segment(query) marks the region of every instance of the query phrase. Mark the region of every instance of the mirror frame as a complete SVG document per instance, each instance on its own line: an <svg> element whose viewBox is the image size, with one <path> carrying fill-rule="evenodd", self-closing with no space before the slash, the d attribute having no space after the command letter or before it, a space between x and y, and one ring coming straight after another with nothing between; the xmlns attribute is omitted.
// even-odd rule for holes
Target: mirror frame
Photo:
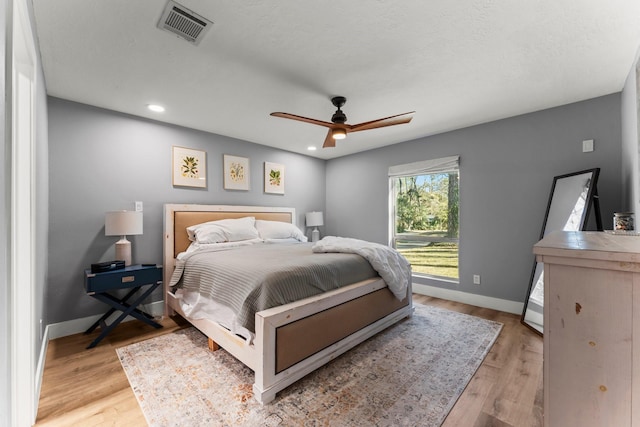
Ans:
<svg viewBox="0 0 640 427"><path fill-rule="evenodd" d="M599 231L603 231L597 188L597 184L600 168L594 168L557 176L554 177L541 231L538 241L542 239L548 231L558 231L556 230L546 230L547 222L554 197L554 194L558 181L579 175L591 173L590 183L585 202L585 206L580 220L579 229L585 232L587 225L591 206L593 203L597 229ZM540 335L544 333L525 321L525 315L526 315L531 293L534 286L535 274L539 264L544 274L544 268L542 263L538 263L534 258L533 266L521 316L521 323Z"/></svg>

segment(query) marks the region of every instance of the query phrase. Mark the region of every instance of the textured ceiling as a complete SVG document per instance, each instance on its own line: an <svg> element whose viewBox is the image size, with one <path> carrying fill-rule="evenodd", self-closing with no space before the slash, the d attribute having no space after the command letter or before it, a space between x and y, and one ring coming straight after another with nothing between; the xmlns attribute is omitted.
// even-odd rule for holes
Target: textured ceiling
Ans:
<svg viewBox="0 0 640 427"><path fill-rule="evenodd" d="M455 129L621 91L640 45L640 0L477 1L423 0L332 1L324 0L177 0L181 4L215 23L198 47L155 27L167 2L163 0L33 0L37 31L49 95L327 159ZM412 123L351 134L331 149L322 149L326 128L269 116L275 110L328 121L335 109L329 99L336 94L348 97L344 110L351 124L416 110ZM151 102L167 107L163 114L152 113L145 108ZM319 147L315 152L306 151L309 144Z"/></svg>

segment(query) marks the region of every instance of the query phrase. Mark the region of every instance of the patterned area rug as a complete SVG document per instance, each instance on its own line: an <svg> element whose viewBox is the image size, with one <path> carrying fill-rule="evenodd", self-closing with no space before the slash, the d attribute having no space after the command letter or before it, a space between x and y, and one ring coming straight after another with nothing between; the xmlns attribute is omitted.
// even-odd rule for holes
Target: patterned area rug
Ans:
<svg viewBox="0 0 640 427"><path fill-rule="evenodd" d="M502 324L438 308L416 304L414 317L402 321L356 347L277 394L276 399L268 405L261 405L252 397L253 372L222 349L213 353L208 350L206 337L192 327L121 348L117 352L149 425L154 426L363 426L407 425L416 426L440 426L499 335Z"/></svg>

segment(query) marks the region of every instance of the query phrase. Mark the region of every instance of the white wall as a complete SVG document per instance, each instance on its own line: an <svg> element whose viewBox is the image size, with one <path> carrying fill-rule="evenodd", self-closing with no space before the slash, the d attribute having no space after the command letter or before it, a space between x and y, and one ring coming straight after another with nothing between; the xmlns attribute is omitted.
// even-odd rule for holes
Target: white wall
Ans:
<svg viewBox="0 0 640 427"><path fill-rule="evenodd" d="M6 137L6 106L5 87L6 75L5 60L0 65L0 99L5 101L0 103L0 152L0 277L0 414L5 414L0 417L0 426L8 426L11 408L10 332L10 324L9 289L10 277L9 273L10 221L9 213L10 205L10 193L9 189L11 173L11 158L7 155L10 151L11 139ZM6 38L7 28L12 28L7 22L7 16L11 15L11 9L7 1L0 1L0 57L4 58L6 53Z"/></svg>
<svg viewBox="0 0 640 427"><path fill-rule="evenodd" d="M0 154L0 162L2 169L0 176L0 263L0 426L9 425L13 419L30 421L32 414L17 414L12 412L16 402L22 407L32 407L23 400L31 397L11 395L12 361L11 357L12 327L11 316L17 309L11 305L11 267L12 261L10 237L11 233L11 178L14 172L12 168L12 124L11 109L14 93L11 82L12 74L6 67L7 60L11 58L12 52L7 46L12 46L14 29L11 17L18 6L27 11L27 21L25 28L31 27L32 38L36 40L32 7L31 2L24 0L0 1L0 53L5 60L0 67L0 93L4 101L0 106L0 139L2 147ZM43 340L39 333L39 320L44 309L44 292L47 270L48 206L48 167L46 97L46 90L36 42L31 48L36 52L34 76L34 92L35 112L33 116L35 137L34 150L31 155L36 169L34 186L30 189L35 212L35 273L32 279L34 283L19 283L23 286L33 286L34 292L32 303L33 311L23 326L27 330L33 331L34 341L29 343L29 353L35 356L33 363L37 362ZM28 368L34 372L29 378L17 378L18 382L31 381L38 367L34 365ZM19 355L25 358L30 355Z"/></svg>

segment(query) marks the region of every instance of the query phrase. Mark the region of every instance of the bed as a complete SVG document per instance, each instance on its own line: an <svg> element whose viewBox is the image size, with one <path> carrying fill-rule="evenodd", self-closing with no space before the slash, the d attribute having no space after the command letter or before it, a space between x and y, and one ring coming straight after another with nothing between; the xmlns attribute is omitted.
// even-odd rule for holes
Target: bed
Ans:
<svg viewBox="0 0 640 427"><path fill-rule="evenodd" d="M294 302L260 311L255 314L255 334L252 341L232 333L229 329L207 318L191 319L183 310L179 299L170 287L172 275L176 266L176 257L187 249L191 242L186 231L187 227L206 222L232 218L254 217L261 220L285 222L296 225L295 209L273 207L167 204L164 210L164 277L165 315L179 314L208 337L210 349L223 348L255 372L254 397L263 404L273 400L279 391L367 339L402 319L411 316L412 308L410 279L405 297L401 300L392 294L384 280L378 276L363 280Z"/></svg>

